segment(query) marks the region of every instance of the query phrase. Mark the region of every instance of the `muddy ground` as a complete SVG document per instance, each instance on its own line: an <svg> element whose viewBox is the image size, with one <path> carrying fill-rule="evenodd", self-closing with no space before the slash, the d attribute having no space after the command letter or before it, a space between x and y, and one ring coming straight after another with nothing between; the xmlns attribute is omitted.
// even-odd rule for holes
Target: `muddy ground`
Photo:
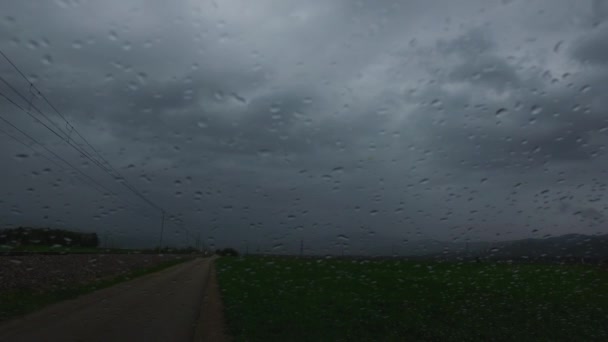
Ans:
<svg viewBox="0 0 608 342"><path fill-rule="evenodd" d="M167 261L183 258L183 255L130 254L74 254L70 255L38 255L16 256L0 256L0 292L15 290L46 291L88 283L99 280L110 278L137 270L152 267Z"/></svg>

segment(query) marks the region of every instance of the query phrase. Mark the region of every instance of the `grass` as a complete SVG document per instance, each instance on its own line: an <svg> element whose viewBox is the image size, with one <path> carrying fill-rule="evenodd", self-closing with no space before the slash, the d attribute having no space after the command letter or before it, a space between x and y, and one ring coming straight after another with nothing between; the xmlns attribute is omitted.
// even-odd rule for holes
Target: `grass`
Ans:
<svg viewBox="0 0 608 342"><path fill-rule="evenodd" d="M218 276L230 331L236 341L583 341L608 340L608 272L593 266L522 264L417 262L392 260L370 261L335 259L307 259L268 257L243 257L217 259Z"/></svg>
<svg viewBox="0 0 608 342"><path fill-rule="evenodd" d="M188 258L182 258L166 261L152 267L144 268L122 275L98 281L83 285L77 285L56 290L38 293L30 290L19 290L0 293L0 322L32 312L54 303L75 298L81 295L85 294L145 275L156 272L188 260Z"/></svg>

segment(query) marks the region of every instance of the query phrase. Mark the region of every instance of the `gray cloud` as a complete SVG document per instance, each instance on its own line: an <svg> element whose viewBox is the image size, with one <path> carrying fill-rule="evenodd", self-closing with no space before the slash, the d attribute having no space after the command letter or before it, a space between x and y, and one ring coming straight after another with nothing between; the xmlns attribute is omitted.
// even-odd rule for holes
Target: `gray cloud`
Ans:
<svg viewBox="0 0 608 342"><path fill-rule="evenodd" d="M38 11L20 3L7 6L2 24L0 48L14 59L89 141L133 184L175 216L169 239L177 243L201 232L208 243L241 244L254 241L267 247L340 234L369 236L376 234L390 238L495 239L524 237L540 227L555 234L576 231L597 232L605 214L598 191L606 160L607 101L601 90L608 80L602 42L606 32L601 2L587 1L573 8L567 4L512 2L490 5L479 0L461 3L316 1L275 3L262 1L255 7L236 2L170 4L117 1L66 6L46 2ZM150 244L157 240L158 214L95 166L7 103L0 102L2 114L128 202L92 191L73 177L76 171L64 171L45 160L2 134L0 150L13 167L0 170L6 191L0 206L0 218L7 224L57 224L118 234L126 241ZM0 65L2 75L26 94L29 86L3 61ZM38 97L34 103L61 122ZM181 231L177 216L192 233ZM2 94L16 98L6 87L0 87ZM20 135L2 123L1 129Z"/></svg>
<svg viewBox="0 0 608 342"><path fill-rule="evenodd" d="M598 28L592 33L584 35L579 41L575 43L572 52L573 57L583 63L587 63L593 65L600 65L605 66L608 62L608 25L603 25L602 27Z"/></svg>

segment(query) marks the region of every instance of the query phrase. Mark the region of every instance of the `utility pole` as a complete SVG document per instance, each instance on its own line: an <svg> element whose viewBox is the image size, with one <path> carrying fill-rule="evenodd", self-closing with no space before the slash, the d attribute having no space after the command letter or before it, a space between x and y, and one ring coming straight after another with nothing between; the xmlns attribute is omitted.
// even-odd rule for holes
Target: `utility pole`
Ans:
<svg viewBox="0 0 608 342"><path fill-rule="evenodd" d="M161 227L159 242L159 250L163 249L162 248L163 233L164 229L165 213L164 209L163 211L162 209Z"/></svg>
<svg viewBox="0 0 608 342"><path fill-rule="evenodd" d="M200 241L201 239L201 232L199 229L199 232L196 243L196 249L199 251L201 251Z"/></svg>
<svg viewBox="0 0 608 342"><path fill-rule="evenodd" d="M184 248L188 248L190 243L189 237L187 233L183 233L184 238L185 242L184 240L185 245ZM185 225L183 221L182 221L180 225L182 230L182 232L186 231L185 229Z"/></svg>

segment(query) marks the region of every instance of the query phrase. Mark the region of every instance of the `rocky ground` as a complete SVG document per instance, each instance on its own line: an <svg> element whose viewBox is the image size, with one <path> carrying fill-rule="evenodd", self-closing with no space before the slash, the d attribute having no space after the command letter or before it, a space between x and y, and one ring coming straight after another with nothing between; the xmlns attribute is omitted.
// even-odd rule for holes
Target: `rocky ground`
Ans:
<svg viewBox="0 0 608 342"><path fill-rule="evenodd" d="M87 283L128 273L140 269L149 268L167 261L183 258L183 255L130 254L74 254L70 255L38 255L16 256L0 256L0 292L15 290L25 290L42 292Z"/></svg>

